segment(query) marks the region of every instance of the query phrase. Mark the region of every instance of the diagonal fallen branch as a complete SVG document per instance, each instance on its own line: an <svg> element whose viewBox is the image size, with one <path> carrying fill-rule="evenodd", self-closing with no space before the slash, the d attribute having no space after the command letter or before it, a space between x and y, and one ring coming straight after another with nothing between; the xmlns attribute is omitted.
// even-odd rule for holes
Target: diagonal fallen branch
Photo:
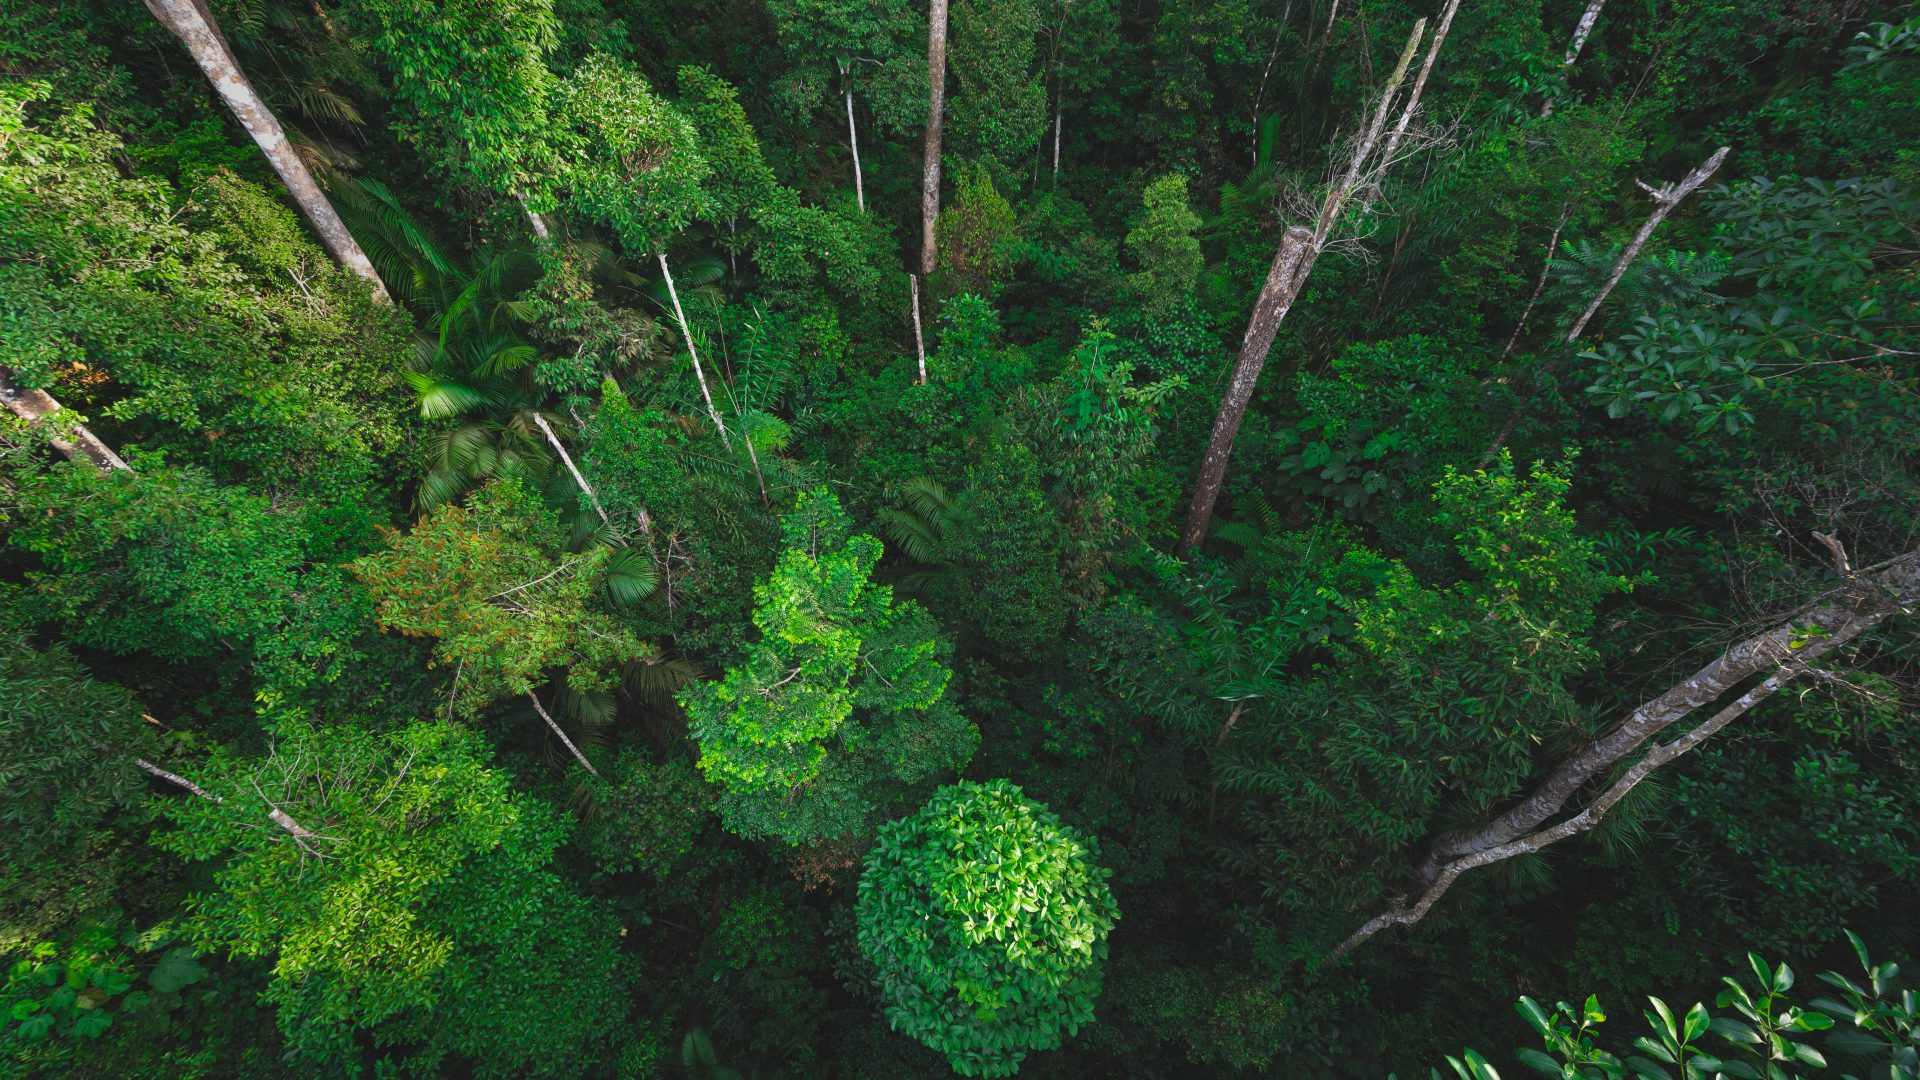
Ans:
<svg viewBox="0 0 1920 1080"><path fill-rule="evenodd" d="M1531 794L1503 814L1481 824L1443 834L1433 842L1417 872L1418 894L1395 897L1386 909L1349 936L1320 963L1330 964L1385 928L1416 924L1464 872L1540 849L1592 828L1649 773L1687 752L1798 677L1814 674L1811 663L1851 642L1890 617L1920 605L1920 549L1861 571L1853 571L1838 540L1822 537L1844 579L1838 590L1766 631L1735 644L1690 677L1634 710L1618 725L1557 766ZM1695 710L1716 701L1739 684L1764 673L1763 679L1705 722L1671 742L1655 746L1580 811L1555 825L1546 825L1579 790Z"/></svg>

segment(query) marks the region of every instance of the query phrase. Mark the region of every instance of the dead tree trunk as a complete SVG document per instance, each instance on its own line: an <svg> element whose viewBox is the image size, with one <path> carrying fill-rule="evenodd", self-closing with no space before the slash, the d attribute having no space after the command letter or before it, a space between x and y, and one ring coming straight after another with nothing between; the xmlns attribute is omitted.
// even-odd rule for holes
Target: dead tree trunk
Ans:
<svg viewBox="0 0 1920 1080"><path fill-rule="evenodd" d="M1561 70L1563 77L1570 73L1605 6L1607 0L1590 0L1577 24L1564 58ZM1555 100L1549 96L1544 103L1540 115L1543 119L1551 114Z"/></svg>
<svg viewBox="0 0 1920 1080"><path fill-rule="evenodd" d="M657 257L689 354L706 410L727 449L731 449L730 438L713 402L703 369L698 357L696 345L687 320L664 252L658 252Z"/></svg>
<svg viewBox="0 0 1920 1080"><path fill-rule="evenodd" d="M919 280L918 275L909 274L914 334L919 373L919 384L925 385L927 381L927 372L922 319L919 298Z"/></svg>
<svg viewBox="0 0 1920 1080"><path fill-rule="evenodd" d="M1185 525L1175 551L1186 558L1203 540L1215 506L1234 443L1271 345L1346 204L1360 187L1384 129L1386 117L1424 32L1425 19L1416 23L1369 124L1361 136L1346 171L1330 187L1313 227L1293 226L1285 232L1251 316L1236 363L1214 423L1195 484Z"/></svg>
<svg viewBox="0 0 1920 1080"><path fill-rule="evenodd" d="M530 691L527 695L538 714L568 750L589 773L597 778L601 775L565 733L547 711L534 693Z"/></svg>
<svg viewBox="0 0 1920 1080"><path fill-rule="evenodd" d="M864 214L864 188L853 101L850 65L843 59L839 64L843 85L843 91L856 189L856 199L859 212Z"/></svg>
<svg viewBox="0 0 1920 1080"><path fill-rule="evenodd" d="M0 368L0 396L8 409L31 425L43 423L62 408L56 399L43 390L28 389L18 386L4 368ZM102 469L131 471L129 466L109 447L81 424L71 426L71 438L56 436L49 440L52 446L66 458L83 457Z"/></svg>
<svg viewBox="0 0 1920 1080"><path fill-rule="evenodd" d="M929 12L929 36L928 59L930 83L929 109L923 153L922 227L921 275L930 275L934 270L937 253L935 227L940 208L941 163L948 24L948 0L931 0Z"/></svg>
<svg viewBox="0 0 1920 1080"><path fill-rule="evenodd" d="M1657 227L1683 199L1701 186L1715 173L1731 149L1724 145L1678 183L1655 189L1636 181L1653 199L1654 207L1632 240L1626 246L1603 285L1566 334L1562 344L1570 345L1579 339L1605 301L1638 256ZM1475 465L1482 469L1491 462L1513 430L1520 416L1520 410L1516 408L1503 423L1486 451ZM1555 371L1559 362L1556 356L1542 364L1534 377L1535 384L1543 384Z"/></svg>
<svg viewBox="0 0 1920 1080"><path fill-rule="evenodd" d="M1649 238L1658 226L1682 200L1703 185L1718 169L1731 149L1724 146L1719 148L1701 165L1676 184L1654 189L1642 183L1638 185L1652 197L1654 207L1633 239L1628 243L1603 286L1586 309L1569 330L1566 341L1571 343L1581 336L1589 322L1638 256Z"/></svg>
<svg viewBox="0 0 1920 1080"><path fill-rule="evenodd" d="M533 420L560 458L580 489L587 497L602 522L610 527L610 521L595 493L544 417L536 409Z"/></svg>
<svg viewBox="0 0 1920 1080"><path fill-rule="evenodd" d="M1692 749L1795 678L1813 672L1812 662L1845 646L1890 617L1920 604L1920 549L1859 572L1849 565L1844 547L1834 538L1815 534L1831 551L1844 583L1837 591L1762 633L1735 644L1690 677L1635 709L1616 726L1553 769L1534 791L1505 813L1481 824L1443 834L1433 842L1416 873L1419 895L1395 897L1387 910L1364 925L1329 955L1328 963L1385 928L1418 922L1463 872L1539 849L1592 827L1651 771ZM1718 713L1675 741L1657 746L1579 812L1557 825L1541 829L1582 788L1626 759L1662 731L1763 672L1765 677Z"/></svg>
<svg viewBox="0 0 1920 1080"><path fill-rule="evenodd" d="M293 148L282 127L244 75L203 0L143 0L157 19L180 40L229 108L274 168L328 252L342 267L372 284L376 299L390 303L389 295L370 261L332 207Z"/></svg>

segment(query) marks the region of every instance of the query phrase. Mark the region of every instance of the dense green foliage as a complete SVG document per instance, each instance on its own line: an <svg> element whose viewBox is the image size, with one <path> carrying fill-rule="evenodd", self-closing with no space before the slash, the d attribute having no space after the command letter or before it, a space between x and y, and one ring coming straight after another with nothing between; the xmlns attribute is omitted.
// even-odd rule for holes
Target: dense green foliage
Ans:
<svg viewBox="0 0 1920 1080"><path fill-rule="evenodd" d="M1106 956L1106 938L1118 916L1095 850L1049 811L1003 780L982 784L964 782L939 789L918 813L883 827L866 860L856 911L861 951L875 966L890 1023L946 1055L956 1072L966 1076L1011 1076L1029 1051L1053 1049L1092 1018Z"/></svg>
<svg viewBox="0 0 1920 1080"><path fill-rule="evenodd" d="M1920 15L1893 0L1338 3L1321 0L951 0L938 204L924 202L932 6L896 0L210 0L198 3L314 183L287 182L182 43L141 3L0 1L0 907L0 1076L1101 1077L1918 1078L1914 976L1879 958L1920 954L1920 656L1913 633L1920 552ZM1269 276L1287 229L1312 225L1376 114L1393 146L1364 161L1304 277ZM1231 455L1191 545L1181 531L1208 446ZM333 262L335 213L386 289ZM1258 359L1243 418L1221 412L1237 366ZM1398 90L1388 79L1419 19L1426 33ZM1717 170L1673 194L1721 146Z"/></svg>

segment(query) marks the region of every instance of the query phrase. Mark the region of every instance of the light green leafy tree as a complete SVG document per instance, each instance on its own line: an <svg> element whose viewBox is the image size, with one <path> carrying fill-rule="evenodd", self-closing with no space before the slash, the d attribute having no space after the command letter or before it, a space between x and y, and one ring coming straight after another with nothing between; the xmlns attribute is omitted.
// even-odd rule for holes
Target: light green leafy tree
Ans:
<svg viewBox="0 0 1920 1080"><path fill-rule="evenodd" d="M1150 313L1158 316L1190 296L1205 262L1196 233L1202 221L1189 205L1187 176L1172 173L1150 182L1143 195L1144 211L1126 237L1126 249L1141 269L1128 279Z"/></svg>
<svg viewBox="0 0 1920 1080"><path fill-rule="evenodd" d="M469 1066L480 1075L581 1075L620 1012L625 983L612 918L574 892L548 867L568 828L563 816L515 789L508 775L490 767L482 737L450 723L421 723L381 736L349 724L318 729L297 718L282 721L270 751L258 757L220 751L191 777L208 797L170 798L157 804L171 827L159 831L156 844L192 860L220 860L210 889L190 899L190 935L198 948L272 961L268 992L293 1056L335 1075L352 1060L356 1030L370 1029L379 1045L412 1044L413 1068Z"/></svg>
<svg viewBox="0 0 1920 1080"><path fill-rule="evenodd" d="M415 144L434 164L462 182L499 195L524 199L532 211L551 209L552 187L559 162L550 132L550 109L556 81L546 62L557 43L558 24L550 0L352 0L342 11L386 69L399 110L394 129L401 140Z"/></svg>
<svg viewBox="0 0 1920 1080"><path fill-rule="evenodd" d="M754 623L761 637L719 681L694 684L679 695L701 747L700 768L724 790L718 806L729 829L747 837L773 837L797 846L865 830L885 804L899 802L911 784L963 767L978 743L978 730L958 713L948 696L950 648L927 613L915 602L894 603L891 588L872 584L871 573L884 548L873 536L857 535L834 495L822 489L804 493L783 523L784 547L771 576L755 589Z"/></svg>
<svg viewBox="0 0 1920 1080"><path fill-rule="evenodd" d="M954 1070L964 1076L1010 1077L1028 1052L1059 1048L1063 1039L1091 1021L1107 953L1106 938L1119 915L1093 844L1004 779L984 783L962 782L941 788L916 815L883 826L858 885L857 942L875 967L890 1024L946 1055Z"/></svg>

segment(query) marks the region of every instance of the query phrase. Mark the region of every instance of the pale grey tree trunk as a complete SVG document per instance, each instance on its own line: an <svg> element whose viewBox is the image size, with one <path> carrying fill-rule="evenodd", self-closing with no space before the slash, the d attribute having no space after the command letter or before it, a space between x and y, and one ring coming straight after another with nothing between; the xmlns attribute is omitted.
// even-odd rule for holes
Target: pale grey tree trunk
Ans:
<svg viewBox="0 0 1920 1080"><path fill-rule="evenodd" d="M377 300L391 301L374 267L319 188L288 139L282 127L246 78L203 0L143 0L151 12L183 44L244 129L248 132L276 171L327 251L343 268L371 283Z"/></svg>
<svg viewBox="0 0 1920 1080"><path fill-rule="evenodd" d="M175 785L199 798L217 803L225 803L224 798L211 793L183 777L141 758L136 758L134 764L151 775ZM305 849L305 840L322 838L277 807L269 803L269 819L292 836Z"/></svg>
<svg viewBox="0 0 1920 1080"><path fill-rule="evenodd" d="M1064 101L1056 100L1056 121L1054 127L1052 146L1052 176L1057 185L1060 168L1061 144L1064 113Z"/></svg>
<svg viewBox="0 0 1920 1080"><path fill-rule="evenodd" d="M859 212L864 214L864 188L853 101L851 80L849 64L844 60L839 62L843 85L843 90L856 190L856 199Z"/></svg>
<svg viewBox="0 0 1920 1080"><path fill-rule="evenodd" d="M1540 849L1595 826L1628 792L1655 769L1694 748L1797 677L1817 673L1811 664L1920 602L1920 549L1859 572L1850 567L1844 546L1832 536L1814 534L1830 550L1843 584L1822 602L1732 646L1688 678L1638 707L1616 726L1558 765L1532 793L1506 812L1486 822L1444 834L1432 843L1418 870L1419 896L1395 898L1386 911L1361 927L1328 956L1331 962L1382 929L1418 922L1463 872ZM1764 674L1764 678L1708 720L1672 742L1656 746L1578 813L1553 827L1541 828L1584 786L1609 771L1664 730L1748 680Z"/></svg>
<svg viewBox="0 0 1920 1080"><path fill-rule="evenodd" d="M927 372L921 311L919 297L919 277L910 273L910 288L915 341L919 372L919 383L923 386L927 381Z"/></svg>
<svg viewBox="0 0 1920 1080"><path fill-rule="evenodd" d="M1590 0L1578 22L1563 59L1562 74L1567 76L1577 61L1606 4L1606 0ZM1554 99L1550 96L1543 104L1540 116L1544 118L1552 114Z"/></svg>
<svg viewBox="0 0 1920 1080"><path fill-rule="evenodd" d="M1270 348L1346 204L1362 184L1385 126L1386 118L1425 31L1424 18L1415 25L1369 123L1356 146L1347 169L1329 189L1313 227L1293 226L1285 232L1252 314L1197 475L1185 524L1176 547L1176 554L1187 558L1205 538L1236 438Z"/></svg>
<svg viewBox="0 0 1920 1080"><path fill-rule="evenodd" d="M934 270L937 256L936 223L940 208L941 163L948 25L948 0L931 0L929 14L929 36L928 59L930 83L929 109L923 153L922 226L921 275L930 275Z"/></svg>
<svg viewBox="0 0 1920 1080"><path fill-rule="evenodd" d="M1641 252L1653 232L1678 203L1707 181L1723 162L1731 147L1719 148L1701 165L1676 184L1654 189L1641 182L1636 183L1653 198L1654 208L1616 262L1607 279L1587 307L1571 326L1563 341L1570 346L1580 338L1601 306ZM1506 419L1475 467L1484 468L1492 461L1519 421L1520 411L1517 407ZM1559 358L1550 358L1535 375L1535 383L1544 382L1555 370Z"/></svg>
<svg viewBox="0 0 1920 1080"><path fill-rule="evenodd" d="M545 417L536 410L533 415L535 423L561 459L581 490L588 498L592 506L603 523L611 527L609 519L596 494L550 426Z"/></svg>
<svg viewBox="0 0 1920 1080"><path fill-rule="evenodd" d="M551 239L551 231L543 216L531 208L524 196L515 196L520 204L531 228L538 239L543 242Z"/></svg>
<svg viewBox="0 0 1920 1080"><path fill-rule="evenodd" d="M674 307L675 313L687 345L691 361L707 412L727 449L731 449L730 438L713 402L703 369L698 357L696 345L669 268L667 257L659 251L657 258Z"/></svg>
<svg viewBox="0 0 1920 1080"><path fill-rule="evenodd" d="M527 695L538 714L568 750L589 773L597 778L601 776L595 768L550 715L534 693L530 691Z"/></svg>
<svg viewBox="0 0 1920 1080"><path fill-rule="evenodd" d="M1679 182L1656 189L1640 184L1652 198L1654 207L1633 239L1628 243L1603 286L1570 329L1566 339L1568 343L1576 341L1630 266L1636 260L1647 241L1658 226L1682 200L1706 182L1720 166L1731 149L1724 146L1717 149L1708 159Z"/></svg>

